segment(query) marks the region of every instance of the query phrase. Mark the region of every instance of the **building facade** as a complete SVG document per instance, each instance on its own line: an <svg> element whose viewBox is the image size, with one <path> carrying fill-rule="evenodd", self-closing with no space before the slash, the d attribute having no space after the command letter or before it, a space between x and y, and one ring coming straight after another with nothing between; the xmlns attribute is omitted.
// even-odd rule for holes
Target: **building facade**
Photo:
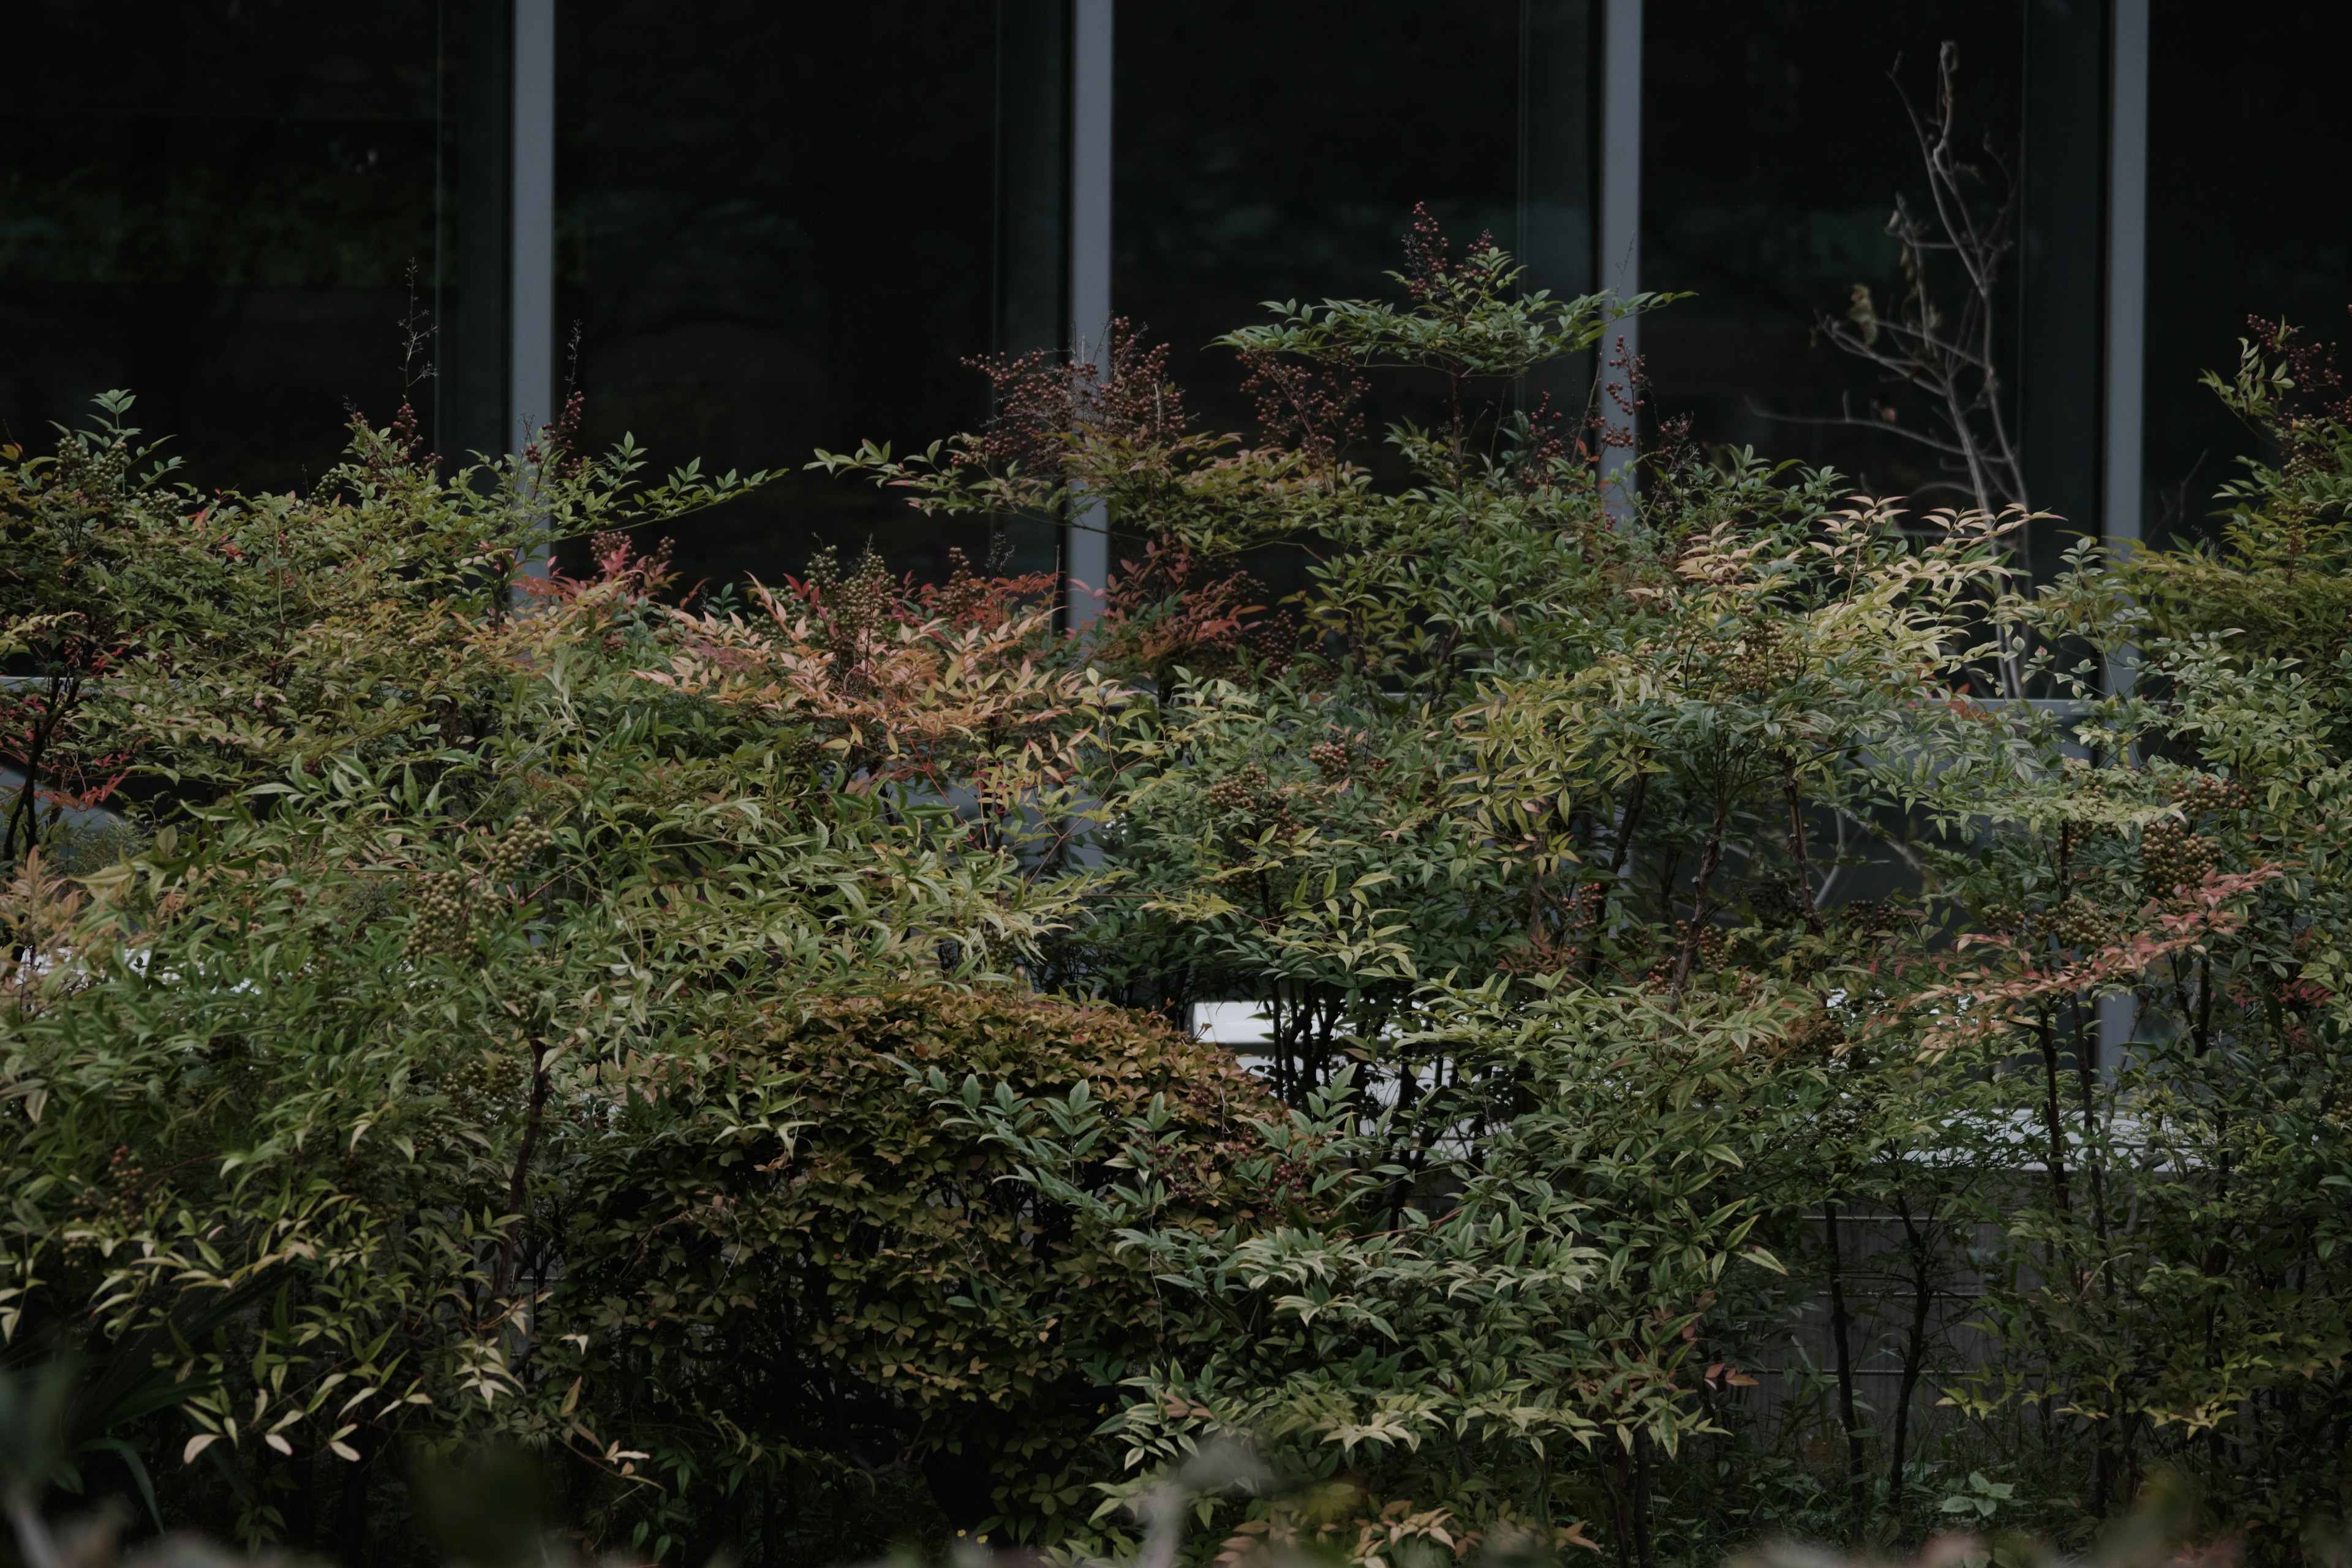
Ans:
<svg viewBox="0 0 2352 1568"><path fill-rule="evenodd" d="M1822 339L1860 284L1883 300L1902 284L1888 209L1921 184L1909 110L1932 96L1938 47L1958 46L1958 117L1989 196L2013 181L2019 218L1997 341L2032 500L2068 521L2036 542L2045 565L2068 531L2141 539L2197 531L2246 440L2198 385L2259 314L2336 336L2352 290L2352 212L2333 192L2352 131L2334 110L2330 75L2352 49L2352 7L2290 0L2219 8L2170 0L914 0L817 5L766 0L0 0L10 47L0 59L0 426L29 445L111 386L137 391L141 424L179 439L196 483L289 489L331 461L350 407L382 420L411 395L441 453L509 449L578 386L593 441L633 434L656 461L793 472L681 533L678 563L698 577L796 572L818 545L875 543L900 567L936 574L960 539L876 494L797 471L811 451L869 438L918 447L985 416L976 355L1097 341L1114 315L1171 344L1171 368L1207 422L1245 419L1238 372L1207 340L1261 313L1261 301L1378 292L1417 203L1458 239L1490 232L1548 289L1688 291L1638 329L1655 409L1702 440L1840 467L1864 487L1943 501L1916 452L1832 416L1872 403L1868 372ZM1062 542L1045 529L1018 542L1024 566L1051 564ZM1074 538L1069 570L1098 582L1102 563Z"/></svg>

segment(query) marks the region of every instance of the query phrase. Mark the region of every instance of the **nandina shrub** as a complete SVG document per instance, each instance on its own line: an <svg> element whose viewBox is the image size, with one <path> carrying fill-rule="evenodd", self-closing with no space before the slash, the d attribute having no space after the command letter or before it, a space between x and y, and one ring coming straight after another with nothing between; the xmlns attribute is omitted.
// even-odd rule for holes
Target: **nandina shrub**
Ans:
<svg viewBox="0 0 2352 1568"><path fill-rule="evenodd" d="M780 998L706 1037L691 1071L652 1068L625 1079L608 1103L569 1127L553 1158L562 1266L539 1312L551 1338L539 1351L551 1385L584 1375L590 1392L562 1416L653 1450L640 1468L684 1479L660 1510L689 1542L751 1543L772 1493L793 1485L793 1470L919 1469L947 1520L959 1527L1051 1542L1093 1510L1092 1482L1108 1473L1087 1436L1100 1423L1105 1385L1142 1368L1159 1346L1164 1317L1150 1268L1103 1228L1021 1181L1013 1154L960 1107L1076 1095L1189 1150L1165 1196L1171 1221L1210 1231L1249 1220L1269 1199L1236 1177L1233 1152L1272 1100L1230 1055L1138 1014L1007 988L929 984ZM1132 1167L1116 1142L1093 1148L1085 1178L1101 1186ZM793 1108L782 1122L746 1116L748 1100Z"/></svg>
<svg viewBox="0 0 2352 1568"><path fill-rule="evenodd" d="M701 1081L707 1047L780 997L929 981L999 985L1067 900L1055 876L1031 877L939 805L840 786L820 731L657 682L694 633L658 564L606 540L594 577L517 593L516 567L549 533L657 522L741 488L736 480L638 483L632 452L582 457L551 430L525 456L447 475L398 432L354 426L352 456L307 496L196 495L146 463L115 420L63 441L73 463L8 453L0 512L13 551L4 626L54 696L18 834L55 847L68 767L114 758L124 852L70 884L28 846L0 888L6 1011L0 1013L0 1334L12 1358L64 1352L140 1392L90 1428L89 1486L153 1490L166 1520L359 1555L402 1544L403 1475L442 1450L520 1437L557 1474L575 1466L652 1497L641 1462L664 1434L605 1421L590 1440L587 1413L629 1409L630 1393L555 1379L547 1361L576 1331L542 1303L566 1266L555 1159L639 1084ZM739 1125L781 1126L800 1114L790 1093L736 1060ZM728 1451L725 1412L709 1429L668 1436L667 1451Z"/></svg>
<svg viewBox="0 0 2352 1568"><path fill-rule="evenodd" d="M1513 406L1502 391L1544 361L1600 347L1619 304L1532 296L1489 244L1455 261L1424 227L1395 303L1321 302L1229 340L1283 386L1257 438L1192 429L1148 351L1019 372L1003 427L909 458L828 458L940 513L1110 518L1127 568L1091 629L1059 630L1034 580L892 583L874 561L688 614L655 568L608 543L596 578L517 602L511 570L544 529L656 522L725 486L634 487L628 454L587 464L562 446L452 485L395 433L355 431L355 457L310 498L190 496L107 430L7 471L10 647L49 683L0 737L41 779L14 830L57 848L49 811L110 787L130 853L68 883L26 855L8 889L0 1330L159 1377L153 1415L123 1420L168 1514L360 1554L393 1536L404 1466L490 1437L532 1447L590 1538L673 1561L730 1542L761 1563L845 1558L961 1521L1082 1547L1223 1437L1309 1468L1326 1540L1367 1558L1542 1529L1652 1565L1775 1528L1898 1542L1960 1516L2084 1537L2162 1468L2189 1472L2221 1531L2282 1563L2345 1495L2352 960L2343 594L2350 415L2265 332L2224 393L2281 453L2231 485L2222 542L2113 562L2086 548L2041 590L2017 570L2018 513L1908 515L1840 479ZM1353 460L1344 407L1360 374L1443 379L1441 426L1390 433L1406 483ZM1276 1114L1232 1060L1140 1016L1058 998L1258 1005ZM1276 611L1240 574L1249 552L1305 542L1307 589ZM1297 1510L1239 1505L1237 1557L1307 1528Z"/></svg>

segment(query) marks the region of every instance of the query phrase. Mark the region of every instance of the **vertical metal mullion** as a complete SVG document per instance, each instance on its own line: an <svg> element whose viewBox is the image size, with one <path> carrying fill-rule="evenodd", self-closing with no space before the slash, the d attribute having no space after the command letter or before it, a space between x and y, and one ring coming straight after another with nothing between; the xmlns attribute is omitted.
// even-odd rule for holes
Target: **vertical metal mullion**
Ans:
<svg viewBox="0 0 2352 1568"><path fill-rule="evenodd" d="M509 318L508 434L511 450L528 445L539 426L554 419L555 301L555 0L514 0L512 54Z"/></svg>
<svg viewBox="0 0 2352 1568"><path fill-rule="evenodd" d="M1600 185L1597 272L1600 289L1624 298L1639 291L1642 145L1643 0L1606 0L1602 34ZM1601 348L1595 372L1601 381L1600 415L1612 437L1601 458L1603 480L1617 487L1612 509L1621 512L1630 505L1633 484L1637 388L1632 377L1639 347L1638 321L1629 318L1613 328Z"/></svg>
<svg viewBox="0 0 2352 1568"><path fill-rule="evenodd" d="M1113 82L1113 0L1075 0L1071 37L1069 247L1070 353L1089 357L1107 372L1111 316ZM1097 499L1081 506L1067 525L1065 563L1066 579L1066 624L1076 630L1100 615L1109 564L1107 506Z"/></svg>
<svg viewBox="0 0 2352 1568"><path fill-rule="evenodd" d="M2147 132L2150 0L2113 0L2110 39L2105 319L2103 533L2110 550L2119 554L2133 549L2141 539L2146 310ZM2129 994L2102 998L2097 1015L2101 1064L2110 1074L2121 1066L2136 1030L2137 1006ZM2133 663L2127 650L2108 668L2109 691L2123 695L2132 688Z"/></svg>

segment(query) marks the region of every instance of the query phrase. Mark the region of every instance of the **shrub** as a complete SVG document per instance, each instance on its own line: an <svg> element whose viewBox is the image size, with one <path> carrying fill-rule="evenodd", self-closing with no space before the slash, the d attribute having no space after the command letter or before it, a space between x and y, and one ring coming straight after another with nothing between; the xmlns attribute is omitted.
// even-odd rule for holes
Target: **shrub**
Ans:
<svg viewBox="0 0 2352 1568"><path fill-rule="evenodd" d="M1101 1422L1101 1372L1150 1355L1168 1310L1148 1268L1083 1212L1022 1184L1004 1149L932 1103L941 1088L982 1103L1067 1094L1187 1143L1192 1161L1177 1177L1171 1222L1204 1229L1241 1221L1265 1202L1232 1168L1238 1132L1267 1104L1262 1088L1224 1053L1137 1016L1007 990L930 985L775 1002L703 1041L691 1073L650 1068L610 1082L605 1110L568 1129L552 1179L562 1266L536 1315L548 1387L584 1376L588 1391L550 1425L625 1434L655 1449L645 1468L706 1485L676 1489L677 1529L715 1548L720 1517L745 1518L784 1468L919 1467L951 1525L976 1531L1017 1520L1048 1542L1093 1510L1092 1483L1106 1472L1085 1438ZM1097 1188L1111 1176L1097 1158L1078 1180ZM792 1121L767 1121L754 1107L789 1105Z"/></svg>
<svg viewBox="0 0 2352 1568"><path fill-rule="evenodd" d="M1516 405L1517 377L1597 345L1627 303L1532 295L1490 244L1457 258L1423 225L1394 302L1295 304L1232 338L1266 401L1251 438L1196 430L1150 352L1124 334L1107 364L997 363L1000 421L920 454L820 457L937 513L1108 515L1126 562L1093 628L1057 634L1035 578L893 583L874 561L695 599L618 534L598 540L594 574L515 592L545 531L651 526L750 480L638 482L633 452L587 458L556 428L523 458L446 478L394 424L306 497L196 497L146 463L121 415L6 471L0 516L24 554L5 605L19 692L0 1110L9 1131L0 1326L19 1358L65 1345L153 1379L90 1466L142 1461L166 1512L359 1554L396 1541L406 1474L493 1438L523 1444L588 1538L672 1560L730 1545L782 1563L979 1528L1072 1553L1116 1547L1230 1441L1313 1488L1192 1499L1236 1555L1314 1539L1366 1562L1486 1542L1691 1561L1777 1526L1895 1545L1965 1511L2081 1542L2169 1470L2262 1562L2295 1560L2305 1525L2346 1506L2346 1186L2343 482L2352 436L2291 336L2264 333L2221 391L2279 449L2232 484L2219 541L2113 560L2086 544L2039 591L2017 569L2019 514L1906 513L1842 481L1648 432L1633 488L1602 478L1620 423ZM1444 395L1376 475L1349 413L1365 378L1399 374ZM1168 1027L1201 1001L1255 1004L1271 1028L1253 1069ZM1243 564L1297 545L1302 590L1269 606Z"/></svg>

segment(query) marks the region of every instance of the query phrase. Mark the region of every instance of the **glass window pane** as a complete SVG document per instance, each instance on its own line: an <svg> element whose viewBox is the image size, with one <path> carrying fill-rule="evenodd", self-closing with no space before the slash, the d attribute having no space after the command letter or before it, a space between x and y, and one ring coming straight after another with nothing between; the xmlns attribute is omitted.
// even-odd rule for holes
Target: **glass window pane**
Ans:
<svg viewBox="0 0 2352 1568"><path fill-rule="evenodd" d="M969 426L985 413L985 382L960 362L991 350L993 307L997 8L957 0L881 0L857 5L715 0L686 7L656 0L572 0L559 14L559 342L577 325L588 438L600 445L632 433L659 471L695 457L709 469L791 469L773 489L677 526L677 563L689 579L798 574L824 542L854 553L870 538L897 569L944 575L948 545L984 548L984 538L918 517L897 495L800 470L818 447L842 451L868 437L908 450Z"/></svg>
<svg viewBox="0 0 2352 1568"><path fill-rule="evenodd" d="M2201 371L2231 371L2251 315L2296 325L2309 341L2344 342L2352 296L2352 212L2337 194L2343 169L2352 155L2352 126L2341 110L2342 61L2352 57L2352 7L2314 5L2216 7L2158 0L2151 13L2144 531L2151 540L2210 533L2217 507L2213 494L2254 440L2197 381Z"/></svg>
<svg viewBox="0 0 2352 1568"><path fill-rule="evenodd" d="M1171 347L1171 370L1208 425L1244 429L1252 413L1231 354L1204 348L1210 338L1265 316L1262 300L1386 295L1415 203L1426 203L1458 245L1485 229L1507 247L1516 243L1518 209L1521 5L1513 0L1443 0L1413 6L1312 0L1271 6L1244 0L1120 0L1117 26L1114 310Z"/></svg>
<svg viewBox="0 0 2352 1568"><path fill-rule="evenodd" d="M1869 285L1883 310L1900 285L1898 246L1885 232L1895 193L1924 196L1918 151L1887 71L1900 57L1902 84L1923 106L1932 95L1937 47L1948 37L1959 43L1961 112L1971 158L1981 159L1984 136L2015 165L2022 113L2023 10L2018 5L1952 0L1891 5L1876 0L1653 0L1645 7L1642 286L1696 294L1647 320L1640 339L1660 414L1687 419L1702 442L1753 446L1763 455L1832 464L1869 489L1947 506L1963 499L1920 451L1880 434L1801 421L1839 416L1842 393L1864 417L1878 402L1872 373L1818 338L1816 319L1846 312L1856 283ZM2000 347L2013 353L2014 315Z"/></svg>
<svg viewBox="0 0 2352 1568"><path fill-rule="evenodd" d="M465 150L436 133L446 76L463 74L466 27L448 37L435 0L326 5L231 0L47 0L10 7L7 47L0 52L0 129L10 153L0 176L0 421L13 440L44 443L48 422L81 419L95 392L122 386L138 394L137 421L151 433L173 433L199 482L286 489L315 476L341 447L347 404L387 421L402 393L401 332L412 263L423 308L455 314L455 280L443 275L456 226L436 186ZM419 407L436 419L429 387Z"/></svg>

